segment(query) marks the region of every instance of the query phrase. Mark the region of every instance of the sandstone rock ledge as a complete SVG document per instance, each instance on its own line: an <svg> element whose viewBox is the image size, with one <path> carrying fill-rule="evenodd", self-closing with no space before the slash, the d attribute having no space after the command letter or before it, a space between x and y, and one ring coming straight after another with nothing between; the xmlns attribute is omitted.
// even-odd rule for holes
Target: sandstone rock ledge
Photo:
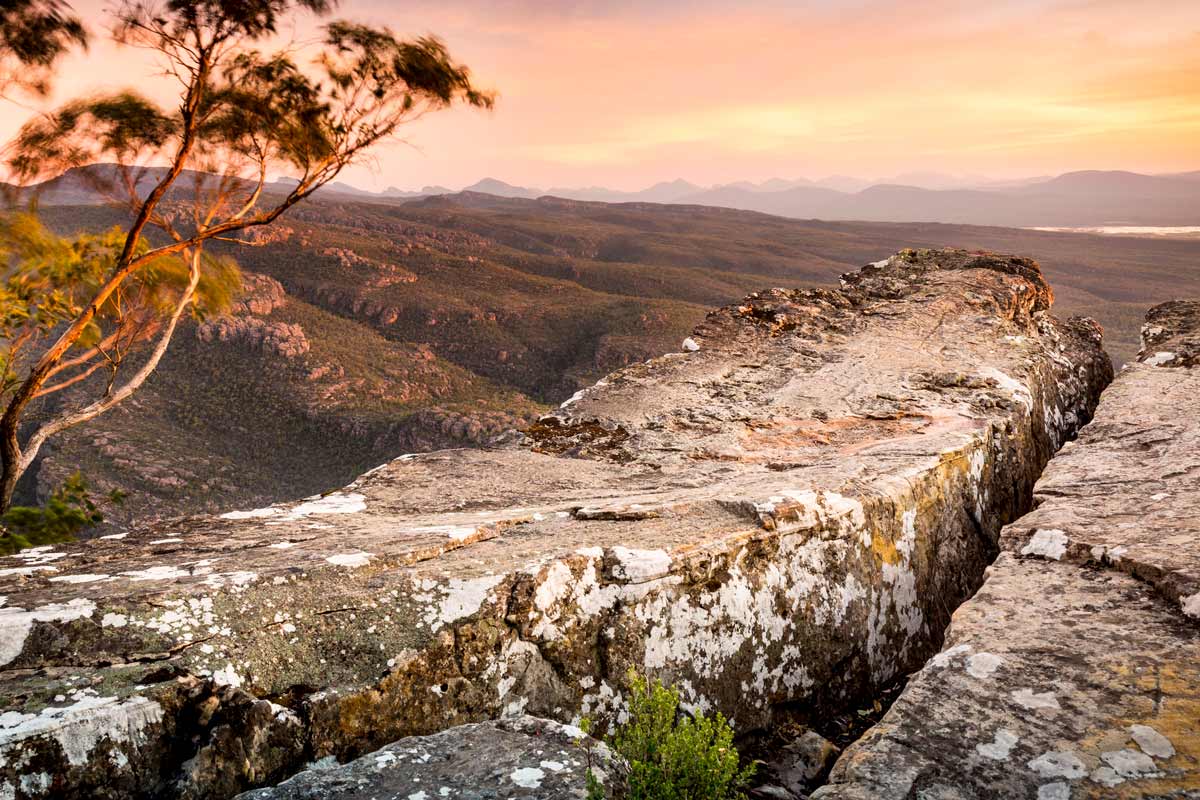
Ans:
<svg viewBox="0 0 1200 800"><path fill-rule="evenodd" d="M0 565L0 797L223 797L280 780L330 754L344 761L405 737L522 712L565 722L586 713L602 724L621 711L625 678L632 667L681 686L689 704L722 711L744 732L785 716L815 717L859 700L936 653L953 608L974 592L997 549L1001 527L1029 508L1034 482L1052 453L1088 418L1112 371L1094 322L1051 317L1051 293L1033 261L959 251L907 251L844 277L841 290L768 291L710 315L685 350L615 372L530 429L523 440L489 451L445 451L397 459L329 496L24 554Z"/></svg>
<svg viewBox="0 0 1200 800"><path fill-rule="evenodd" d="M883 721L843 756L816 798L1037 798L1041 800L1132 797L1200 798L1200 302L1173 302L1150 310L1139 362L1127 367L1103 396L1095 420L1052 460L1035 490L1039 507L1004 530L1002 552L979 593L956 612L943 650L910 683Z"/></svg>

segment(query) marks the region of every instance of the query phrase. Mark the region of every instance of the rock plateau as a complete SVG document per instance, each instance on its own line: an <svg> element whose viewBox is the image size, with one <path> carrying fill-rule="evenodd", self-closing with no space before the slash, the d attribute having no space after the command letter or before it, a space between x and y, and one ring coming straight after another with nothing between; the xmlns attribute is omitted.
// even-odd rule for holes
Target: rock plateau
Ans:
<svg viewBox="0 0 1200 800"><path fill-rule="evenodd" d="M844 710L924 664L940 647L953 610L975 592L1000 548L1002 528L1031 509L1035 482L1053 453L1089 419L1112 371L1094 322L1051 316L1052 294L1034 262L1016 257L948 250L906 251L844 277L840 290L769 290L708 315L686 350L611 373L515 439L487 450L449 450L398 458L336 492L295 503L190 520L9 558L0 568L1 796L19 798L226 797L278 783L324 757L346 762L407 737L431 737L456 726L528 714L568 723L585 714L603 726L620 713L629 669L678 685L694 708L722 711L742 733ZM1005 548L983 593L960 611L951 635L956 648L927 666L890 716L948 714L968 725L975 700L989 714L988 696L950 684L922 700L919 689L941 675L993 675L992 686L1067 700L1065 690L1009 676L1023 661L1002 647L1008 618L1061 649L1075 591L1115 606L1096 638L1118 657L1154 641L1190 642L1179 602L1190 584L1180 549L1161 535L1140 545L1081 521L1032 524L1061 532L1063 552L1022 522L1007 529ZM1051 744L1014 730L1015 743L979 723L951 738L1000 775L1031 747L1050 753ZM1131 577L1142 562L1160 567L1162 587L1176 586L1175 607L1161 610L1163 630L1121 628L1167 594ZM873 762L867 742L843 756L834 776L849 793ZM1166 440L1160 428L1121 441L1142 457ZM1092 512L1115 500L1115 489L1082 478ZM1040 621L1031 605L1041 574L1056 580ZM1133 368L1164 377L1158 391L1187 381L1183 367ZM1103 566L1086 572L1070 560L1098 546ZM1079 674L1077 692L1104 691ZM317 785L323 779L309 774L290 786ZM1182 650L1161 662L1187 667ZM971 613L979 617L979 630L962 632ZM1102 586L1124 580L1128 596Z"/></svg>

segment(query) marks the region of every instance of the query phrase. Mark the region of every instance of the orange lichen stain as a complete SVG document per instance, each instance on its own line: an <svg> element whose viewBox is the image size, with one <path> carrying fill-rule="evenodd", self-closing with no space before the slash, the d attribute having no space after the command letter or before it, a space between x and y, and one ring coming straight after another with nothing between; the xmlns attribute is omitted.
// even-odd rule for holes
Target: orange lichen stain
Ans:
<svg viewBox="0 0 1200 800"><path fill-rule="evenodd" d="M878 528L874 528L872 532L871 551L880 564L898 564L902 559L893 538Z"/></svg>
<svg viewBox="0 0 1200 800"><path fill-rule="evenodd" d="M1144 725L1152 728L1170 741L1176 752L1171 758L1153 758L1159 773L1142 778L1131 778L1113 787L1107 787L1085 780L1078 787L1087 798L1141 798L1151 796L1181 796L1184 791L1195 791L1200 784L1200 646L1192 646L1170 654L1170 660L1157 664L1135 663L1125 660L1104 664L1089 675L1089 682L1110 687L1121 694L1126 713L1113 717L1102 726L1103 730L1082 740L1079 750L1097 760L1103 752L1127 748L1139 751L1130 731L1131 726Z"/></svg>

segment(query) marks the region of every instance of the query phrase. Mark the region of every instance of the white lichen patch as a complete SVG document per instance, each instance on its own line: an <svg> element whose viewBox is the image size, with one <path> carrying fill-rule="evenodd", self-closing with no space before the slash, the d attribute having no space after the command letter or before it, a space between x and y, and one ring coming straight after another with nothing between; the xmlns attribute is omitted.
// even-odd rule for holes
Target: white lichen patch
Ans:
<svg viewBox="0 0 1200 800"><path fill-rule="evenodd" d="M1024 405L1027 411L1032 411L1033 405L1033 400L1028 386L996 368L989 366L980 370L980 374L987 378L995 380L999 387L1009 393L1014 400Z"/></svg>
<svg viewBox="0 0 1200 800"><path fill-rule="evenodd" d="M524 767L514 770L510 775L510 780L516 785L523 788L532 789L540 788L541 783L545 776L545 771L537 767Z"/></svg>
<svg viewBox="0 0 1200 800"><path fill-rule="evenodd" d="M357 513L367 509L365 496L359 493L338 491L323 495L313 496L290 508L278 505L244 511L231 511L220 515L220 519L237 520L272 518L280 518L284 520L295 520L314 515Z"/></svg>
<svg viewBox="0 0 1200 800"><path fill-rule="evenodd" d="M191 571L168 565L159 565L142 570L128 571L119 574L133 581L172 580L179 578L191 576Z"/></svg>
<svg viewBox="0 0 1200 800"><path fill-rule="evenodd" d="M52 544L26 548L6 557L19 560L27 564L44 564L58 560L66 556L66 552L54 551Z"/></svg>
<svg viewBox="0 0 1200 800"><path fill-rule="evenodd" d="M284 509L272 506L263 508L241 511L233 511L224 513L219 515L221 519L234 520L240 520L272 517L280 515L284 513Z"/></svg>
<svg viewBox="0 0 1200 800"><path fill-rule="evenodd" d="M211 676L214 684L218 686L230 686L236 688L241 686L243 682L240 674L232 663L227 663L226 666L213 672Z"/></svg>
<svg viewBox="0 0 1200 800"><path fill-rule="evenodd" d="M325 561L333 565L351 568L361 567L367 565L373 556L373 554L361 551L356 552L337 554L326 557Z"/></svg>
<svg viewBox="0 0 1200 800"><path fill-rule="evenodd" d="M287 516L290 520L312 515L343 514L363 512L367 508L365 496L359 493L333 492L327 495L308 499L292 508Z"/></svg>
<svg viewBox="0 0 1200 800"><path fill-rule="evenodd" d="M1200 592L1187 597L1181 598L1181 607L1184 614L1194 618L1200 619Z"/></svg>
<svg viewBox="0 0 1200 800"><path fill-rule="evenodd" d="M106 739L115 745L142 742L145 728L161 722L163 710L159 704L145 697L132 697L122 702L119 698L80 693L77 702L64 707L52 707L44 709L38 714L26 714L15 712L0 713L0 751L8 750L19 742L35 737L50 737L57 741L72 766L84 766L97 744Z"/></svg>
<svg viewBox="0 0 1200 800"><path fill-rule="evenodd" d="M1008 759L1012 750L1019 741L1019 737L1009 729L1001 729L996 731L992 742L977 744L975 749L980 755L993 760L1003 761Z"/></svg>
<svg viewBox="0 0 1200 800"><path fill-rule="evenodd" d="M965 670L970 676L980 679L988 679L997 670L1004 660L1002 656L986 652L981 652L970 656L967 660Z"/></svg>
<svg viewBox="0 0 1200 800"><path fill-rule="evenodd" d="M481 534L488 528L472 525L430 525L410 528L406 528L405 533L412 535L420 535L443 536L455 542L466 542ZM493 512L482 512L487 515Z"/></svg>
<svg viewBox="0 0 1200 800"><path fill-rule="evenodd" d="M1123 778L1132 778L1154 773L1158 771L1152 759L1144 753L1130 749L1123 749L1119 751L1111 751L1102 753L1101 758L1117 775Z"/></svg>
<svg viewBox="0 0 1200 800"><path fill-rule="evenodd" d="M1131 725L1130 730L1132 738L1142 751L1152 757L1162 759L1170 759L1175 755L1176 751L1170 740L1152 727L1145 725Z"/></svg>
<svg viewBox="0 0 1200 800"><path fill-rule="evenodd" d="M1020 551L1022 555L1035 555L1059 561L1066 552L1069 540L1065 532L1057 529L1038 529L1030 540Z"/></svg>
<svg viewBox="0 0 1200 800"><path fill-rule="evenodd" d="M500 574L466 580L452 579L441 585L435 584L425 587L432 592L438 592L442 595L439 603L430 603L424 618L425 623L434 633L444 626L477 613L487 599L492 589L504 580L505 576ZM432 600L428 594L425 598L417 595L416 599Z"/></svg>
<svg viewBox="0 0 1200 800"><path fill-rule="evenodd" d="M928 666L932 668L944 668L950 666L955 658L960 656L964 656L972 650L971 646L966 644L961 644L947 649L933 656L928 662Z"/></svg>
<svg viewBox="0 0 1200 800"><path fill-rule="evenodd" d="M26 566L0 569L0 577L14 575L21 575L25 576L32 575L39 572L49 572L51 573L59 571L57 567L45 565L37 565L33 566Z"/></svg>
<svg viewBox="0 0 1200 800"><path fill-rule="evenodd" d="M1069 751L1049 751L1028 762L1028 768L1044 778L1065 778L1071 780L1080 778L1087 774L1086 766L1078 755Z"/></svg>
<svg viewBox="0 0 1200 800"><path fill-rule="evenodd" d="M1070 784L1060 781L1041 785L1038 789L1037 800L1070 800L1071 795Z"/></svg>
<svg viewBox="0 0 1200 800"><path fill-rule="evenodd" d="M232 587L236 591L252 584L258 580L258 574L251 571L235 571L226 573L215 573L205 576L204 584L214 588Z"/></svg>
<svg viewBox="0 0 1200 800"><path fill-rule="evenodd" d="M59 582L71 584L78 584L91 583L103 581L113 580L112 576L104 574L92 574L84 573L82 574L62 575L49 578L50 582Z"/></svg>
<svg viewBox="0 0 1200 800"><path fill-rule="evenodd" d="M1026 688L1012 692L1011 695L1016 703L1024 708L1033 710L1040 709L1048 709L1059 710L1061 707L1054 693L1050 692L1036 693L1031 689Z"/></svg>
<svg viewBox="0 0 1200 800"><path fill-rule="evenodd" d="M612 548L612 553L617 562L613 569L614 576L632 583L640 583L667 575L671 567L671 556L663 550L639 550L617 546Z"/></svg>

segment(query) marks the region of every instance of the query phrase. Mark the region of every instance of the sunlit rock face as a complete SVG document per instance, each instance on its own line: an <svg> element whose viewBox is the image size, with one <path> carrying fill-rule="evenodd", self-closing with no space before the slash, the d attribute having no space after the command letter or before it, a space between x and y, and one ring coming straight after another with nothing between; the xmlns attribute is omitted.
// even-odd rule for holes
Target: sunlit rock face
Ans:
<svg viewBox="0 0 1200 800"><path fill-rule="evenodd" d="M1001 553L979 593L955 613L944 649L913 679L881 724L844 755L818 798L997 797L1052 798L1195 797L1200 789L1200 361L1200 303L1179 301L1157 306L1148 313L1140 361L1126 367L1104 395L1093 422L1053 458L1035 489L1039 507L1003 530Z"/></svg>
<svg viewBox="0 0 1200 800"><path fill-rule="evenodd" d="M490 718L530 714L567 722L586 714L603 726L620 715L630 668L678 685L691 707L722 711L742 732L770 724L784 710L816 714L841 709L921 664L938 649L952 609L975 591L999 546L1001 527L1029 509L1034 482L1052 453L1088 419L1112 371L1094 322L1053 318L1050 290L1031 260L959 251L907 251L845 277L840 289L766 291L711 314L685 350L616 371L507 444L488 450L450 450L401 458L322 498L183 522L8 559L1 576L5 714L0 720L6 787L33 768L50 777L45 793L16 787L19 797L231 796L244 788L275 783L320 757L351 758L405 737ZM66 710L82 700L94 706L86 717Z"/></svg>

